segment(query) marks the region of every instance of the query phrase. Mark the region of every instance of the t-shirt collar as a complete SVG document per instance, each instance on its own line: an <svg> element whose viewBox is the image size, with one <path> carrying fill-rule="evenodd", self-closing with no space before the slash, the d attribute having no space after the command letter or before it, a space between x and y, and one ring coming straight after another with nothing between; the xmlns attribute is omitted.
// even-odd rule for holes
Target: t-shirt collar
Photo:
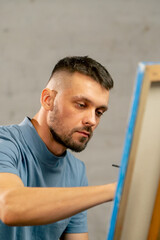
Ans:
<svg viewBox="0 0 160 240"><path fill-rule="evenodd" d="M50 151L49 151L47 147L43 141L38 134L38 133L32 123L30 118L29 117L25 117L25 118L19 125L22 133L26 142L26 143L33 153L37 155L38 159L41 161L45 164L52 166L56 164L66 157L67 151L61 156L60 157L55 155Z"/></svg>

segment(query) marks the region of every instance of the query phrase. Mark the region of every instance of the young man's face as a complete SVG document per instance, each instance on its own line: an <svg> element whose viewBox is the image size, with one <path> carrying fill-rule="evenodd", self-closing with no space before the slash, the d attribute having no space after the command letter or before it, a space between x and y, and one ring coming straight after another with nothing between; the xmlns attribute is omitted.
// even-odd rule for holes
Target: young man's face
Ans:
<svg viewBox="0 0 160 240"><path fill-rule="evenodd" d="M101 116L107 109L108 102L109 98L109 91L107 90L94 80L87 76L83 75L79 73L75 73L69 77L70 82L69 86L58 92L54 100L54 106L53 111L49 112L48 124L52 135L54 140L58 143L74 151L79 152L83 150L92 136L95 129L99 123Z"/></svg>

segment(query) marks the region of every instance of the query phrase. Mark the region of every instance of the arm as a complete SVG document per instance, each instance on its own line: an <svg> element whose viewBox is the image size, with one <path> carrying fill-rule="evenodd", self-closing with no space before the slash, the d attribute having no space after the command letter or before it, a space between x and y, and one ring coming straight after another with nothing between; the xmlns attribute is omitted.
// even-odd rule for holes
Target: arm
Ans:
<svg viewBox="0 0 160 240"><path fill-rule="evenodd" d="M24 187L22 182L20 178L14 174L6 173L0 173L0 219L6 224L12 226L41 225L50 223L55 222L60 220L71 216L82 211L105 202L112 200L114 196L115 188L115 184L110 184L101 186L87 187L65 188L38 188Z"/></svg>

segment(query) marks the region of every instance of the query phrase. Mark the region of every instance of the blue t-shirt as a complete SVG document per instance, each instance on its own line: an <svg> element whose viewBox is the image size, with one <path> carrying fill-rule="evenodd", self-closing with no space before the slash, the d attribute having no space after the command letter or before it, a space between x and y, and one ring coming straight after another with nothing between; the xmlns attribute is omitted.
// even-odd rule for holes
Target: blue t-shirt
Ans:
<svg viewBox="0 0 160 240"><path fill-rule="evenodd" d="M0 127L0 172L4 172L16 174L22 179L24 186L29 187L68 187L87 186L88 184L84 163L76 158L67 150L64 155L60 157L55 156L49 151L32 124L29 118L25 118L23 122L19 125L3 126ZM58 240L63 233L80 233L87 232L87 215L85 211L71 217L51 224L39 226L11 227L4 224L0 221L0 239L17 240Z"/></svg>

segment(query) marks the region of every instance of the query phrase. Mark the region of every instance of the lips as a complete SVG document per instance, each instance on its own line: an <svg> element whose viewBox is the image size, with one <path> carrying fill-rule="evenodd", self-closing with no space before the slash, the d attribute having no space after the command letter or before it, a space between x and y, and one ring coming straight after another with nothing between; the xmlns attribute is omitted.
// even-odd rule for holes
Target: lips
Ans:
<svg viewBox="0 0 160 240"><path fill-rule="evenodd" d="M79 131L77 132L85 137L89 137L88 138L90 137L90 133L83 131Z"/></svg>

